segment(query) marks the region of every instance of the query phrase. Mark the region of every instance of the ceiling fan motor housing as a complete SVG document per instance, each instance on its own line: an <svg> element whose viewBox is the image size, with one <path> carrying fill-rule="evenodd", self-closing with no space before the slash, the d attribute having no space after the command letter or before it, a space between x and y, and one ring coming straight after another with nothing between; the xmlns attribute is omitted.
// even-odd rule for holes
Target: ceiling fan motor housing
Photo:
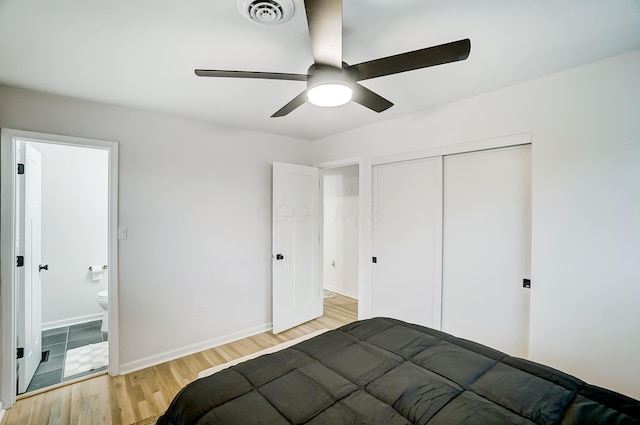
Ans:
<svg viewBox="0 0 640 425"><path fill-rule="evenodd" d="M237 6L241 15L254 22L269 25L279 24L284 22L292 17L295 9L292 0L237 0Z"/></svg>
<svg viewBox="0 0 640 425"><path fill-rule="evenodd" d="M330 83L334 82L350 86L353 86L356 80L354 72L346 67L348 65L343 62L343 68L338 68L331 66L318 64L314 64L309 67L307 73L308 76L307 83L308 88L322 84Z"/></svg>

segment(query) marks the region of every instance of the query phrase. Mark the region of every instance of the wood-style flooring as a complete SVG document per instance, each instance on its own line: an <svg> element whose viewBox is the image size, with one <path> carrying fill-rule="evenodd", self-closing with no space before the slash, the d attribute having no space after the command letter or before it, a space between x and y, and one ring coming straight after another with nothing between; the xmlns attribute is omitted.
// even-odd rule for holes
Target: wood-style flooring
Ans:
<svg viewBox="0 0 640 425"><path fill-rule="evenodd" d="M1 425L99 425L104 424L129 425L164 412L177 392L188 383L194 380L200 371L261 350L324 328L334 329L357 319L357 301L337 294L334 298L324 298L324 316L277 335L267 332L122 376L112 377L105 375L79 382L21 399L5 413Z"/></svg>

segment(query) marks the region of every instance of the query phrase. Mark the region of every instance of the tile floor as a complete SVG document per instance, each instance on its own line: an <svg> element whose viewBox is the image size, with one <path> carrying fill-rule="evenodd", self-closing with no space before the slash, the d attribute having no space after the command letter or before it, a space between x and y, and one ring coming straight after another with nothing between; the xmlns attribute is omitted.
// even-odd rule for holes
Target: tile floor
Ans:
<svg viewBox="0 0 640 425"><path fill-rule="evenodd" d="M27 389L28 392L60 383L67 380L75 379L84 375L92 374L107 369L105 367L65 378L63 378L63 372L65 357L67 350L108 340L108 334L100 331L101 320L54 329L48 330L42 332L42 342L43 352L49 351L48 361L40 363L30 384Z"/></svg>

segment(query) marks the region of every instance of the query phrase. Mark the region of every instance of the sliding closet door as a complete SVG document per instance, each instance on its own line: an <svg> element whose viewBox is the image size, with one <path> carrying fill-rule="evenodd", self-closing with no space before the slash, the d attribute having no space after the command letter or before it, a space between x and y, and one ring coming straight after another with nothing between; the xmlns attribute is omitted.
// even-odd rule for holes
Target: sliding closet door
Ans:
<svg viewBox="0 0 640 425"><path fill-rule="evenodd" d="M526 357L528 348L529 290L523 287L523 278L530 278L531 192L530 145L477 152L444 157L443 285L442 325L444 331L488 345L513 355Z"/></svg>
<svg viewBox="0 0 640 425"><path fill-rule="evenodd" d="M375 262L372 266L372 315L391 317L436 328L440 327L441 280L442 159L438 157L421 160L380 165L373 167L373 252Z"/></svg>

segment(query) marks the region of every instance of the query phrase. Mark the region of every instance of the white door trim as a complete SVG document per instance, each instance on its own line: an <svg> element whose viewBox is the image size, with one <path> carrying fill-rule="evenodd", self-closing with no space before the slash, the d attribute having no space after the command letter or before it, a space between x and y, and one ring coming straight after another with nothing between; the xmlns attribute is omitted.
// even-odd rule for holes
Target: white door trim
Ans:
<svg viewBox="0 0 640 425"><path fill-rule="evenodd" d="M475 151L499 148L530 144L532 143L532 132L528 132L509 135L455 144L438 146L426 149L391 155L376 157L372 159L372 165L376 165L397 162L406 161L438 156L444 156Z"/></svg>
<svg viewBox="0 0 640 425"><path fill-rule="evenodd" d="M0 254L0 372L0 401L6 408L14 405L16 398L15 390L16 380L16 324L15 315L16 309L15 236L15 189L17 162L15 157L16 139L35 142L102 149L108 152L109 169L108 190L109 195L108 244L108 263L110 271L108 275L109 303L109 375L119 375L118 304L118 241L117 236L118 202L118 143L93 139L48 134L2 128L0 140Z"/></svg>

